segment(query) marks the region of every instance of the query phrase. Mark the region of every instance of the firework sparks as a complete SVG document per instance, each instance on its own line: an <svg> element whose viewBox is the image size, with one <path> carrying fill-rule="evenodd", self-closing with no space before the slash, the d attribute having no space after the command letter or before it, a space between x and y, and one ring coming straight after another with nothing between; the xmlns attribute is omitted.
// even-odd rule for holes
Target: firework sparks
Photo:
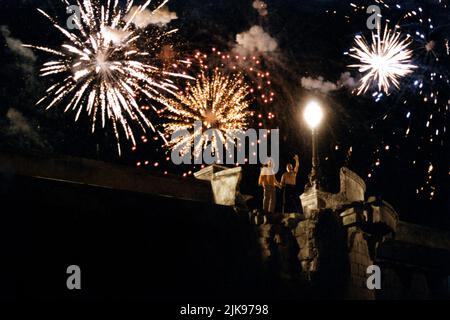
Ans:
<svg viewBox="0 0 450 320"><path fill-rule="evenodd" d="M364 74L358 89L358 94L366 93L373 83L377 83L379 91L389 92L390 87L393 85L398 89L400 86L399 79L412 73L416 66L411 64L412 50L408 49L411 42L408 38L402 38L400 33L390 30L386 27L382 36L380 32L372 33L372 43L370 46L364 37L356 36L355 41L356 45L351 50L350 56L359 60L359 64L350 65L349 67L358 68L360 72Z"/></svg>
<svg viewBox="0 0 450 320"><path fill-rule="evenodd" d="M151 0L137 7L133 7L133 0L128 0L124 9L115 1L108 0L106 6L90 0L80 1L76 0L80 13L80 17L74 16L74 23L77 30L69 31L60 26L55 20L42 10L38 9L68 41L58 50L45 47L28 46L55 55L55 59L44 64L41 70L41 76L61 77L61 80L47 89L46 94L37 104L47 102L47 109L66 101L65 112L72 110L76 112L75 121L79 119L81 113L86 112L91 120L94 133L97 123L101 123L101 127L105 128L107 121L111 123L118 143L119 155L120 151L119 131L122 131L126 138L136 145L133 129L135 123L145 132L147 128L155 129L151 121L141 110L138 99L142 96L167 106L167 95L176 95L177 88L169 78L186 76L163 71L147 63L150 58L149 53L140 50L137 44L140 38L138 31L133 25L133 19L149 7ZM171 30L164 33L162 36L175 32ZM69 5L68 0L61 0L64 4ZM156 9L160 9L168 0Z"/></svg>
<svg viewBox="0 0 450 320"><path fill-rule="evenodd" d="M226 70L231 73L241 72L251 86L251 92L256 98L259 103L264 104L270 104L274 102L275 94L274 90L272 88L272 83L271 74L262 65L262 60L256 56L241 56L236 54L232 54L224 52L215 48L212 48L211 53L207 54L197 51L193 57L188 59L187 63L191 65L196 65L202 69L206 70L218 67L222 70Z"/></svg>
<svg viewBox="0 0 450 320"><path fill-rule="evenodd" d="M436 193L435 186L439 183L437 178L445 167L434 159L428 159L431 155L428 148L437 148L438 152L445 152L446 140L448 129L448 116L450 108L449 92L448 88L450 81L449 71L448 20L448 13L449 9L447 1L438 1L426 5L422 2L378 0L378 3L383 6L383 19L388 23L395 24L395 30L400 31L409 38L414 49L414 62L417 66L412 76L404 83L398 93L389 97L382 92L373 92L375 103L384 100L389 101L390 111L382 117L375 120L371 126L372 130L383 130L383 139L372 153L373 164L369 174L372 178L381 167L381 163L391 156L406 149L411 158L405 156L405 152L402 153L404 165L415 171L421 171L423 181L417 186L417 196L433 199ZM367 6L358 0L359 5L351 4L346 14L346 20L357 20L367 11ZM385 136L385 122L389 121L389 124L403 118L404 122L401 129L389 131L389 137ZM433 165L434 169L429 173L428 165ZM391 148L386 149L385 144L389 141Z"/></svg>
<svg viewBox="0 0 450 320"><path fill-rule="evenodd" d="M250 93L250 87L244 82L243 78L240 74L232 75L226 75L217 70L209 72L205 71L201 72L196 82L187 86L185 92L181 93L179 98L179 102L170 104L164 111L164 115L168 121L164 125L167 134L172 134L183 129L187 129L191 134L169 142L168 147L172 148L176 147L183 151L190 150L194 145L194 154L198 154L211 143L213 151L219 149L219 144L228 146L225 142L232 141L235 133L246 128L252 112L248 110L251 102L248 97ZM195 127L196 122L201 123L203 128L212 129L213 137L208 136L207 132L203 132L198 136L198 132Z"/></svg>

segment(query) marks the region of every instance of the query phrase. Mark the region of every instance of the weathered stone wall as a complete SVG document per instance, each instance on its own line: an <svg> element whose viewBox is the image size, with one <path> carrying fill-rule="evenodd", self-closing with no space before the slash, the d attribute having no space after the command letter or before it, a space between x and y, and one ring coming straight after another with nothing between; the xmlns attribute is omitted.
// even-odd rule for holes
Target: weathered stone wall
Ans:
<svg viewBox="0 0 450 320"><path fill-rule="evenodd" d="M262 256L267 270L277 278L279 283L283 283L283 287L291 292L290 296L304 296L317 299L326 298L342 298L345 293L345 287L348 277L348 262L346 252L346 237L345 230L341 225L338 217L331 212L318 212L311 214L308 219L304 219L298 215L281 215L264 219L253 219L263 224L257 226Z"/></svg>
<svg viewBox="0 0 450 320"><path fill-rule="evenodd" d="M360 299L371 300L375 299L375 291L367 289L367 268L374 264L370 256L368 244L362 231L356 227L352 227L347 230L348 242L348 253L350 269L350 274L346 298L353 299Z"/></svg>
<svg viewBox="0 0 450 320"><path fill-rule="evenodd" d="M294 233L299 249L298 258L301 264L302 271L307 279L311 280L316 272L317 272L319 255L316 240L316 236L315 238L318 223L317 219L312 218L301 221L295 229Z"/></svg>
<svg viewBox="0 0 450 320"><path fill-rule="evenodd" d="M414 253L418 253L422 250L407 251L405 247L396 248L402 250L405 260L401 262L386 258L386 250L381 250L384 256L377 254L379 247L383 249L383 238L378 238L355 225L346 228L332 211L315 211L306 219L290 215L275 217L259 217L255 226L265 269L272 282L279 284L280 296L305 297L315 299L344 299L373 300L450 298L445 271L429 267L419 267L414 259ZM367 287L368 267L374 265L379 266L381 271L381 290L371 290ZM424 265L437 259L430 256L431 261L423 261ZM432 247L424 252L433 252ZM386 243L392 243L392 239ZM446 268L444 263L441 267Z"/></svg>
<svg viewBox="0 0 450 320"><path fill-rule="evenodd" d="M58 296L64 288L64 271L69 264L78 263L88 270L86 297L122 297L130 292L135 296L158 299L203 297L216 298L365 299L407 299L448 298L448 276L450 272L450 236L446 233L401 223L392 208L381 201L362 201L363 184L346 170L341 172L343 180L350 176L351 182L342 184L344 192L336 195L317 192L309 193L307 214L266 216L238 208L238 202L232 201L228 207L215 205L210 181L187 181L182 184L176 178L152 177L139 171L108 167L100 164L36 161L31 169L21 157L15 162L8 158L12 172L5 178L0 175L0 199L4 205L0 235L3 243L8 243L5 259L6 276L0 274L1 283L10 283L0 290L0 295L20 287L19 296ZM372 264L379 265L382 271L382 290L372 292L366 288L367 267ZM225 178L232 195L243 197L238 190L240 172L236 170L224 174L236 174L232 177L219 175L215 178ZM48 172L48 179L34 178ZM26 272L31 264L36 272ZM361 188L356 193L348 188ZM42 293L35 288L44 288Z"/></svg>

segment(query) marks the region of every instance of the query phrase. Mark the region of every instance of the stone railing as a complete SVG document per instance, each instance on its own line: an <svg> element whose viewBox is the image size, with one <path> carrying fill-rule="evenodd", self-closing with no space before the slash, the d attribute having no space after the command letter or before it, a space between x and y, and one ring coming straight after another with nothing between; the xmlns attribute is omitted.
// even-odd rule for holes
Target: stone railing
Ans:
<svg viewBox="0 0 450 320"><path fill-rule="evenodd" d="M245 207L245 201L251 197L242 195L239 190L240 183L242 178L242 168L240 167L230 168L217 165L211 165L195 173L195 177L200 180L209 181L211 185L214 203L225 206L241 206Z"/></svg>

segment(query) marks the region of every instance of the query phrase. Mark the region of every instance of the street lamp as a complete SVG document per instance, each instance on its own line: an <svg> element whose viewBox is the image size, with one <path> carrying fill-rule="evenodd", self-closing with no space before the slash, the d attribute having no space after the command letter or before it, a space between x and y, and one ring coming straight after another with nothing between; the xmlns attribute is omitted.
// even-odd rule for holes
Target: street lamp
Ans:
<svg viewBox="0 0 450 320"><path fill-rule="evenodd" d="M323 111L320 105L315 101L310 101L307 105L304 111L304 118L306 122L312 131L312 170L309 179L310 186L318 188L319 161L318 153L317 138L317 129L321 122L324 116Z"/></svg>

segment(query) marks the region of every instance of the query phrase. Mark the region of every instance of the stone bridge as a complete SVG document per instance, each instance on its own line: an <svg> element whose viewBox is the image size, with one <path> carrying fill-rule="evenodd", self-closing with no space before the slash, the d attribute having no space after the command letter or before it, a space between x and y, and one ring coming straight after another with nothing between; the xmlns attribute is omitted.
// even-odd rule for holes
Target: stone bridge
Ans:
<svg viewBox="0 0 450 320"><path fill-rule="evenodd" d="M339 298L356 299L449 298L450 252L450 236L448 232L401 221L392 206L381 199L367 196L364 181L349 169L343 167L340 173L341 189L337 195L310 187L301 197L303 213L267 216L246 206L250 197L240 194L241 168L209 167L195 174L196 180L151 174L142 170L89 160L65 157L52 159L0 153L0 194L3 207L0 225L0 241L6 245L5 264L0 271L5 288L21 288L17 294L40 296L34 289L22 288L20 284L28 283L33 287L45 288L45 296L59 295L58 268L77 260L93 269L92 274L102 280L86 292L95 298L111 278L118 278L116 297L131 290L138 296L164 298L172 298L174 290L182 297L237 297L241 294L274 298ZM367 267L378 264L382 273L381 290L369 290L366 285ZM32 269L44 275L41 280L30 274L28 281L19 278L16 262L25 267L37 260L41 263ZM118 266L101 268L105 261L113 262ZM115 271L126 273L122 281Z"/></svg>

